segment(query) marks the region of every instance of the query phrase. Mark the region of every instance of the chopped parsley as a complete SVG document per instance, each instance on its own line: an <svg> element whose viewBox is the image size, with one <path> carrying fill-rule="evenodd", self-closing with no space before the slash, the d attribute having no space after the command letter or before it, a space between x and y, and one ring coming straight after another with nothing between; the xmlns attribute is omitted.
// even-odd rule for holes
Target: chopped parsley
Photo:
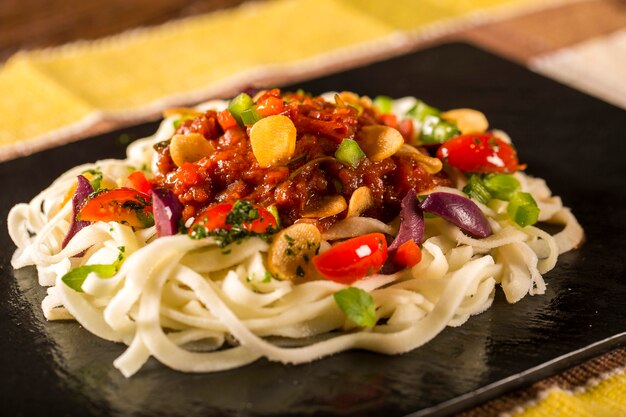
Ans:
<svg viewBox="0 0 626 417"><path fill-rule="evenodd" d="M263 233L256 232L249 229L249 224L258 219L263 220L260 216L259 210L252 205L249 201L240 200L235 202L232 208L226 217L224 227L208 230L202 222L195 225L191 228L189 234L192 239L201 239L209 237L213 237L220 248L223 248L233 243L240 243L249 238L254 236L266 240L270 240L270 235L276 232L275 227L270 227Z"/></svg>
<svg viewBox="0 0 626 417"><path fill-rule="evenodd" d="M233 226L242 226L243 223L249 223L259 218L259 212L250 202L246 201L237 201L233 206L230 213L226 216L226 224Z"/></svg>

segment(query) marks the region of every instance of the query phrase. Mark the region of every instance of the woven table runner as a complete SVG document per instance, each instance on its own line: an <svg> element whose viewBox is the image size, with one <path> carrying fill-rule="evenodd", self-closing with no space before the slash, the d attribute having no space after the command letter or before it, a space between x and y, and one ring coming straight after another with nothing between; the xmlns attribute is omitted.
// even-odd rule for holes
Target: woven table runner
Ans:
<svg viewBox="0 0 626 417"><path fill-rule="evenodd" d="M624 368L626 364L626 348L620 348L554 376L535 383L527 388L509 393L475 408L460 414L456 417L621 417L626 416L626 376Z"/></svg>

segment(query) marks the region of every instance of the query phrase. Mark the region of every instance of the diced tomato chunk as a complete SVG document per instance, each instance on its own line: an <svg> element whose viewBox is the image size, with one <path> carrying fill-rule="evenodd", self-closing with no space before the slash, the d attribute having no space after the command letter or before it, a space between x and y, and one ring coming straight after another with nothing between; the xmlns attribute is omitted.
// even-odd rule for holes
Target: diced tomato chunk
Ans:
<svg viewBox="0 0 626 417"><path fill-rule="evenodd" d="M393 257L393 262L403 267L408 268L412 267L420 262L422 258L422 252L418 245L412 240L409 240L401 245L396 251Z"/></svg>
<svg viewBox="0 0 626 417"><path fill-rule="evenodd" d="M127 187L132 188L139 191L143 193L149 194L152 187L150 183L147 179L144 173L140 171L136 171L131 173L128 178L126 183Z"/></svg>
<svg viewBox="0 0 626 417"><path fill-rule="evenodd" d="M381 121L386 125L395 128L397 128L398 124L397 117L396 115L389 113L385 113L387 114L381 114L380 117Z"/></svg>
<svg viewBox="0 0 626 417"><path fill-rule="evenodd" d="M217 113L217 118L218 122L224 131L225 131L233 127L237 126L237 122L228 109L226 109L222 111Z"/></svg>
<svg viewBox="0 0 626 417"><path fill-rule="evenodd" d="M201 179L199 171L200 167L196 164L186 162L178 168L177 179L185 185L190 186L196 185Z"/></svg>
<svg viewBox="0 0 626 417"><path fill-rule="evenodd" d="M272 96L268 96L259 100L256 107L256 111L261 115L265 117L279 114L283 112L284 106L282 98Z"/></svg>

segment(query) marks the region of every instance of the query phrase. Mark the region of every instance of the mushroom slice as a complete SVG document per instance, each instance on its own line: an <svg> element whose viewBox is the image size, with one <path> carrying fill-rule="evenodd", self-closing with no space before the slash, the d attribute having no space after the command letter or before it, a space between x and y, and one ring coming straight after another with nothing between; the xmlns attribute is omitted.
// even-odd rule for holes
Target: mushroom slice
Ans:
<svg viewBox="0 0 626 417"><path fill-rule="evenodd" d="M250 141L253 153L258 162L260 167L265 168L282 164L288 162L294 154L296 145L296 128L293 122L287 116L281 115L272 115L259 120L252 127L250 131Z"/></svg>
<svg viewBox="0 0 626 417"><path fill-rule="evenodd" d="M406 144L404 144L398 152L398 155L406 155L414 159L427 173L431 174L435 174L442 170L442 164L441 160L425 155L413 146Z"/></svg>
<svg viewBox="0 0 626 417"><path fill-rule="evenodd" d="M184 107L175 107L173 108L169 108L162 111L163 117L180 116L189 116L194 117L203 115L204 113L196 109Z"/></svg>
<svg viewBox="0 0 626 417"><path fill-rule="evenodd" d="M285 229L284 229L274 236L273 241L269 248L268 257L268 268L271 273L281 279L293 280L304 277L312 272L312 267L309 261L315 256L318 251L321 240L321 236L320 232L315 225L308 223L297 223Z"/></svg>
<svg viewBox="0 0 626 417"><path fill-rule="evenodd" d="M462 134L483 133L486 131L489 125L486 116L481 112L473 109L465 108L455 109L444 112L440 115L443 119L455 123Z"/></svg>
<svg viewBox="0 0 626 417"><path fill-rule="evenodd" d="M197 161L209 155L215 151L215 149L211 143L202 135L198 133L191 133L183 135L181 134L174 135L171 140L169 147L171 158L178 167L187 162L192 163Z"/></svg>
<svg viewBox="0 0 626 417"><path fill-rule="evenodd" d="M348 208L348 205L344 197L340 195L334 195L321 198L309 203L308 205L302 214L302 217L307 218L324 218L339 214Z"/></svg>
<svg viewBox="0 0 626 417"><path fill-rule="evenodd" d="M380 161L393 155L401 148L404 143L403 137L399 131L391 127L382 125L369 125L363 127L357 136L357 141L363 151L371 161Z"/></svg>
<svg viewBox="0 0 626 417"><path fill-rule="evenodd" d="M352 194L349 201L348 208L347 217L357 217L374 205L374 200L372 192L370 188L366 186L363 186L356 189Z"/></svg>

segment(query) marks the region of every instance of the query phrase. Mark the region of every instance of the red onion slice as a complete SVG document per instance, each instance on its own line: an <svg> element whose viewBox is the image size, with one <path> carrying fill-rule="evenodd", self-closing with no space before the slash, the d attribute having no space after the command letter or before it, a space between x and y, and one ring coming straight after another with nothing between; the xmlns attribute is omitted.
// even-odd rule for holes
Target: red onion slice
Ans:
<svg viewBox="0 0 626 417"><path fill-rule="evenodd" d="M423 212L419 205L415 192L411 189L405 196L401 202L400 221L399 231L394 240L388 247L388 257L381 271L384 274L392 274L404 268L395 264L392 260L398 248L407 241L412 240L420 246L422 242L424 233L424 223Z"/></svg>
<svg viewBox="0 0 626 417"><path fill-rule="evenodd" d="M72 216L69 230L62 243L62 248L64 248L77 232L91 223L88 221L78 221L76 218L82 206L89 195L94 192L93 186L91 184L84 176L80 175L77 178L78 183L72 199Z"/></svg>
<svg viewBox="0 0 626 417"><path fill-rule="evenodd" d="M436 192L428 195L419 205L425 211L435 214L449 221L474 237L483 238L490 236L492 231L487 219L477 205L469 199L456 194L441 192Z"/></svg>
<svg viewBox="0 0 626 417"><path fill-rule="evenodd" d="M153 213L158 237L173 235L177 233L179 228L179 222L182 216L183 206L180 202L175 194L166 189L158 189L156 190L151 190Z"/></svg>
<svg viewBox="0 0 626 417"><path fill-rule="evenodd" d="M401 203L400 220L400 224L399 231L394 240L388 248L388 251L393 252L403 244L409 240L414 240L419 246L422 242L424 233L424 222L422 210L418 204L418 200L414 191L410 190L403 199Z"/></svg>

